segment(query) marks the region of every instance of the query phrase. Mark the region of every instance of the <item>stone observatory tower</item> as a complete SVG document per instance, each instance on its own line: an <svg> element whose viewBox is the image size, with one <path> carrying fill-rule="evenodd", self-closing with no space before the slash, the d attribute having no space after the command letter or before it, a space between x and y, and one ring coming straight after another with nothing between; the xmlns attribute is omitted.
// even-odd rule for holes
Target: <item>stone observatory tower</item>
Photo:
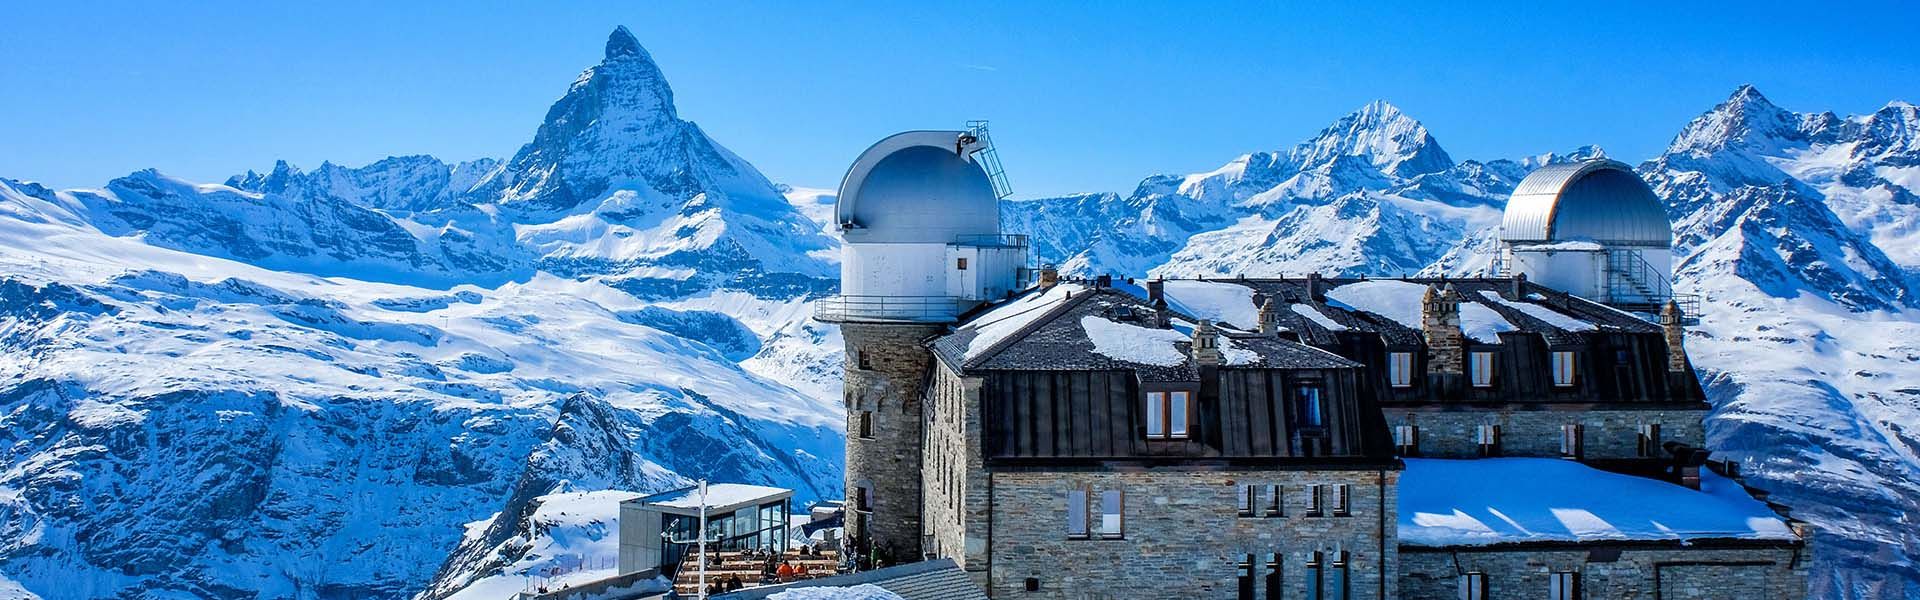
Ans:
<svg viewBox="0 0 1920 600"><path fill-rule="evenodd" d="M861 559L900 562L921 559L922 397L934 358L922 342L942 332L963 313L982 303L1007 296L1021 285L1027 251L1025 237L1000 234L998 202L1007 192L982 121L964 131L911 131L884 138L859 156L841 183L835 213L837 227L844 237L841 295L820 302L815 318L841 326L845 348L844 400L847 412L846 468L847 536Z"/></svg>

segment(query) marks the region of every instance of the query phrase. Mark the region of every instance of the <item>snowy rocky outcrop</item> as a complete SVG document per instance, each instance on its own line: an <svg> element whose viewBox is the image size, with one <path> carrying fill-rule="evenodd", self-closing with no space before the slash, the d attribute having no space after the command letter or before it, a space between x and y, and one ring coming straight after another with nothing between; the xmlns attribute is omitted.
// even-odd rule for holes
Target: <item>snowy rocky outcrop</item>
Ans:
<svg viewBox="0 0 1920 600"><path fill-rule="evenodd" d="M623 28L609 37L602 62L582 74L515 157L452 163L424 156L393 157L365 166L275 167L207 185L143 170L96 189L61 190L0 178L0 505L0 593L43 597L392 598L518 591L525 573L610 560L609 490L656 492L705 478L794 488L800 501L839 496L843 418L837 399L838 331L808 321L812 300L836 288L837 241L757 171L678 116L660 69Z"/></svg>

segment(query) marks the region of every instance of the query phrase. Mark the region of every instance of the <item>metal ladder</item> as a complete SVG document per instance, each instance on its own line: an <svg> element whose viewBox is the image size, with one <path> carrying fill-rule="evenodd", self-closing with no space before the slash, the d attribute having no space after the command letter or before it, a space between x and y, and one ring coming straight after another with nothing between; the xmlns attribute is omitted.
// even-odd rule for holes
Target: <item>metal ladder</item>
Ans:
<svg viewBox="0 0 1920 600"><path fill-rule="evenodd" d="M1005 199L1013 193L989 134L988 120L972 120L967 122L967 134L977 139L981 148L973 153L988 176L999 199Z"/></svg>

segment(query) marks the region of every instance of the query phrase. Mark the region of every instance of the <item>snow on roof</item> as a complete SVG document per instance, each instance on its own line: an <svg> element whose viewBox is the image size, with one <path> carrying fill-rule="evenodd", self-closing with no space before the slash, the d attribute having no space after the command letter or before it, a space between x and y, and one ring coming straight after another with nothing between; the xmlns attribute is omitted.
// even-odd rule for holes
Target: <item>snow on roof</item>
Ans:
<svg viewBox="0 0 1920 600"><path fill-rule="evenodd" d="M1338 286L1326 292L1327 302L1385 317L1413 330L1422 330L1422 303L1427 285L1397 280L1370 280ZM1499 343L1498 334L1518 329L1492 309L1468 300L1460 304L1461 329L1470 338L1483 343Z"/></svg>
<svg viewBox="0 0 1920 600"><path fill-rule="evenodd" d="M1606 248L1597 242L1576 240L1542 244L1521 244L1514 247L1515 251L1600 251Z"/></svg>
<svg viewBox="0 0 1920 600"><path fill-rule="evenodd" d="M1171 309L1194 317L1229 324L1238 329L1250 329L1258 326L1258 307L1253 300L1254 290L1247 286L1224 282L1192 280L1169 280L1164 282L1164 294Z"/></svg>
<svg viewBox="0 0 1920 600"><path fill-rule="evenodd" d="M1071 295L1086 289L1082 285L1061 283L1040 293L1031 293L998 306L975 318L964 329L975 331L975 336L969 343L963 358L970 362L1009 336L1020 331L1059 305L1067 301Z"/></svg>
<svg viewBox="0 0 1920 600"><path fill-rule="evenodd" d="M1331 331L1344 331L1349 328L1336 322L1319 311L1313 305L1296 303L1289 305L1292 311Z"/></svg>
<svg viewBox="0 0 1920 600"><path fill-rule="evenodd" d="M1190 341L1189 337L1173 329L1160 329L1120 323L1096 316L1086 316L1081 319L1081 325L1094 347L1093 352L1121 361L1177 368L1187 360L1186 354L1177 348L1173 343Z"/></svg>
<svg viewBox="0 0 1920 600"><path fill-rule="evenodd" d="M1513 331L1518 329L1492 309L1480 304L1471 302L1463 302L1459 306L1462 332L1468 337L1481 342L1497 344L1500 340L1497 333Z"/></svg>
<svg viewBox="0 0 1920 600"><path fill-rule="evenodd" d="M1562 330L1573 331L1591 331L1597 329L1592 323L1569 316L1542 305L1526 302L1508 301L1497 292L1484 290L1479 293L1489 301L1498 303L1522 312ZM1540 296L1532 293L1529 297Z"/></svg>
<svg viewBox="0 0 1920 600"><path fill-rule="evenodd" d="M792 490L776 487L729 483L709 484L705 503L708 508L723 508L737 505L769 501L781 495L790 495ZM697 485L687 488L662 493L640 499L645 505L684 509L696 509L701 506L700 491Z"/></svg>
<svg viewBox="0 0 1920 600"><path fill-rule="evenodd" d="M1701 491L1662 481L1603 471L1571 461L1545 458L1506 458L1458 460L1406 458L1399 491L1399 534L1401 543L1422 546L1476 546L1502 543L1548 541L1751 539L1762 540L1797 540L1784 521L1763 503L1749 496L1739 484L1706 470L1701 473Z"/></svg>
<svg viewBox="0 0 1920 600"><path fill-rule="evenodd" d="M769 596L767 600L905 600L902 596L873 584L862 584L848 587L803 587L786 590Z"/></svg>
<svg viewBox="0 0 1920 600"><path fill-rule="evenodd" d="M1225 363L1230 366L1242 366L1254 364L1260 362L1260 355L1257 351L1237 345L1233 338L1224 335L1219 337L1219 347Z"/></svg>

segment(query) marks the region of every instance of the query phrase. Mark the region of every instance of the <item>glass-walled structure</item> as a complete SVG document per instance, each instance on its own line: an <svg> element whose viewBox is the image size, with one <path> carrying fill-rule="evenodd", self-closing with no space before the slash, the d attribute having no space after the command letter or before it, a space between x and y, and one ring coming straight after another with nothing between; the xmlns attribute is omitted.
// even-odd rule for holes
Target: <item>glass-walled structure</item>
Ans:
<svg viewBox="0 0 1920 600"><path fill-rule="evenodd" d="M621 573L678 564L688 553L695 552L701 502L698 487L692 487L627 501L621 506ZM789 548L790 506L792 491L780 488L739 484L711 484L706 497L709 551L737 551L751 549L768 549L782 553Z"/></svg>

